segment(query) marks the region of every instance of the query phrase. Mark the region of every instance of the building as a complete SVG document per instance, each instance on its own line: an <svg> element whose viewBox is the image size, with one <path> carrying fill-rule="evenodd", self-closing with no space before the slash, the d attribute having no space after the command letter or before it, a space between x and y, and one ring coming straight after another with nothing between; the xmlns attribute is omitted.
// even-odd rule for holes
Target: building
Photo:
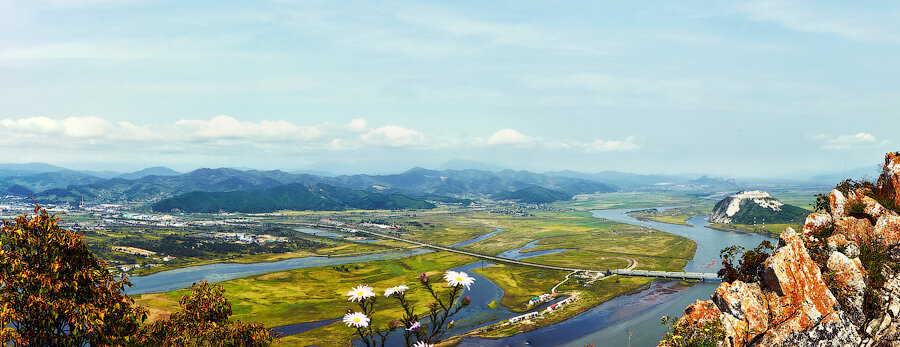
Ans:
<svg viewBox="0 0 900 347"><path fill-rule="evenodd" d="M575 301L575 296L571 296L567 298L551 305L544 311L546 312L551 312L559 309L563 306Z"/></svg>
<svg viewBox="0 0 900 347"><path fill-rule="evenodd" d="M532 298L528 301L527 306L529 307L548 301L552 299L553 295L545 293L537 297Z"/></svg>
<svg viewBox="0 0 900 347"><path fill-rule="evenodd" d="M541 314L537 311L533 311L535 312L530 312L522 315L511 318L509 320L510 323L515 323L528 319L530 319L541 316L539 315Z"/></svg>

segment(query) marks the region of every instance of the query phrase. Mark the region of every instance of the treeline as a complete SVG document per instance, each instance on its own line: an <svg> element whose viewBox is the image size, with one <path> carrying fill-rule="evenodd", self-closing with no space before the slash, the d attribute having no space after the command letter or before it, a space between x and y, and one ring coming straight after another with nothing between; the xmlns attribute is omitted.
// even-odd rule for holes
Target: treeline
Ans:
<svg viewBox="0 0 900 347"><path fill-rule="evenodd" d="M166 235L158 239L147 239L128 236L118 243L118 245L139 248L155 252L162 255L169 255L179 257L195 257L214 256L233 253L246 254L269 253L282 253L299 250L316 249L325 246L322 243L306 239L293 239L287 242L271 242L263 244L250 243L246 244L229 242L176 235Z"/></svg>

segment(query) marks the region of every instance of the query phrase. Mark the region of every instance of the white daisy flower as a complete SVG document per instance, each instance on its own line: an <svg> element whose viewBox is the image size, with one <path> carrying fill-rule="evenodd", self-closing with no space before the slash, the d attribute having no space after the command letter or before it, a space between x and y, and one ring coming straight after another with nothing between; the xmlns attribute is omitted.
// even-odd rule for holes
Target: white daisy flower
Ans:
<svg viewBox="0 0 900 347"><path fill-rule="evenodd" d="M474 283L475 279L464 272L448 271L444 274L444 278L447 282L451 286L465 285L466 289L470 289L471 284Z"/></svg>
<svg viewBox="0 0 900 347"><path fill-rule="evenodd" d="M350 327L363 328L368 326L370 319L364 313L358 312L353 313L347 313L343 318L343 322L347 324L349 328Z"/></svg>
<svg viewBox="0 0 900 347"><path fill-rule="evenodd" d="M401 285L393 287L387 288L384 293L384 297L389 297L394 294L397 293L402 294L407 290L410 288L404 284L401 284Z"/></svg>
<svg viewBox="0 0 900 347"><path fill-rule="evenodd" d="M347 301L362 301L365 299L376 296L372 287L363 285L359 285L348 292L347 296L351 297Z"/></svg>
<svg viewBox="0 0 900 347"><path fill-rule="evenodd" d="M419 341L412 346L414 347L432 347L435 345L431 344L426 343L428 342L423 341Z"/></svg>

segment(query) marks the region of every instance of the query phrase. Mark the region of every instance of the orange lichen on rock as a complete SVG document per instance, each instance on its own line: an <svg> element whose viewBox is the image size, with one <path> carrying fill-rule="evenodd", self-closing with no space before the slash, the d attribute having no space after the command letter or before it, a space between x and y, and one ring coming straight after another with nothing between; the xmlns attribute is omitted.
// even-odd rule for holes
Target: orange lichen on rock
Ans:
<svg viewBox="0 0 900 347"><path fill-rule="evenodd" d="M811 258L800 235L791 228L782 233L780 245L766 261L763 280L761 284L736 281L732 283L722 283L717 289L710 301L697 302L690 306L682 319L687 322L699 323L699 317L709 321L709 315L717 312L709 305L714 304L721 313L719 316L725 328L727 345L733 346L760 345L779 345L796 338L797 334L814 326L825 326L846 325L842 320L843 315L838 312L838 301L826 286L818 266Z"/></svg>
<svg viewBox="0 0 900 347"><path fill-rule="evenodd" d="M766 260L764 280L772 292L768 295L771 307L770 312L774 325L766 333L765 339L773 343L785 338L793 332L800 331L820 322L829 322L837 319L836 309L837 301L825 284L818 266L811 258L806 248L796 232L788 227L782 234L781 241L784 245L778 249Z"/></svg>
<svg viewBox="0 0 900 347"><path fill-rule="evenodd" d="M791 346L900 345L900 273L895 266L900 252L900 218L896 210L900 205L900 153L887 153L883 172L874 191L868 188L850 190L846 194L835 188L829 195L829 213L812 213L806 219L800 234L789 228L781 234L778 246L762 265L760 283L722 283L708 301L698 301L688 307L680 323L685 325L700 324L716 319L721 320L725 333L724 346ZM878 261L872 269L864 268L860 255L872 262L872 243L880 244L889 264ZM869 288L877 276L885 276L878 286ZM869 302L870 297L878 302Z"/></svg>
<svg viewBox="0 0 900 347"><path fill-rule="evenodd" d="M684 311L684 315L681 317L680 322L692 322L698 324L703 324L718 318L722 313L713 302L709 300L705 301L698 300L687 307Z"/></svg>
<svg viewBox="0 0 900 347"><path fill-rule="evenodd" d="M893 202L894 206L900 207L900 152L889 152L886 155L882 173L878 180L877 185L880 195Z"/></svg>
<svg viewBox="0 0 900 347"><path fill-rule="evenodd" d="M834 232L845 236L847 240L853 241L859 243L870 239L872 235L874 225L867 219L863 219L851 217L844 217L834 221Z"/></svg>

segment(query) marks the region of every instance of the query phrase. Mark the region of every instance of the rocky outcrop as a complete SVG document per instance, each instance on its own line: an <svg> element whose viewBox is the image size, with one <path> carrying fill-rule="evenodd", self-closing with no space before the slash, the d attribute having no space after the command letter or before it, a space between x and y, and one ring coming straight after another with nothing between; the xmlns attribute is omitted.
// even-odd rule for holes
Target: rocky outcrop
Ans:
<svg viewBox="0 0 900 347"><path fill-rule="evenodd" d="M887 199L893 202L894 206L900 206L900 152L894 152L886 155L883 171L877 183L877 186L880 194Z"/></svg>
<svg viewBox="0 0 900 347"><path fill-rule="evenodd" d="M806 215L806 211L798 207L782 203L764 191L758 190L742 191L726 197L715 205L709 219L710 223L736 223L740 224L771 223L783 223L800 219Z"/></svg>
<svg viewBox="0 0 900 347"><path fill-rule="evenodd" d="M693 324L692 320L710 320L718 312L717 318L721 320L726 333L726 344L730 346L769 345L795 346L800 345L817 345L815 336L828 336L835 346L843 346L849 343L857 343L861 340L848 316L839 310L839 302L826 285L818 266L811 258L800 234L789 228L781 235L779 246L765 262L763 280L759 283L746 283L739 281L720 284L710 301L694 303L682 318L682 323ZM848 278L857 279L851 269ZM847 265L836 260L836 266Z"/></svg>
<svg viewBox="0 0 900 347"><path fill-rule="evenodd" d="M719 319L725 331L725 346L900 346L900 272L900 249L900 216L893 209L900 200L900 153L887 153L883 172L874 191L867 188L853 189L843 192L836 189L829 194L830 213L813 213L808 215L800 232L788 228L781 235L777 247L761 266L759 283L722 283L709 300L696 302L687 308L679 323L688 327ZM868 262L872 268L866 269L860 257L862 245L870 258L874 248L884 258L884 262ZM873 272L885 281L871 279Z"/></svg>

